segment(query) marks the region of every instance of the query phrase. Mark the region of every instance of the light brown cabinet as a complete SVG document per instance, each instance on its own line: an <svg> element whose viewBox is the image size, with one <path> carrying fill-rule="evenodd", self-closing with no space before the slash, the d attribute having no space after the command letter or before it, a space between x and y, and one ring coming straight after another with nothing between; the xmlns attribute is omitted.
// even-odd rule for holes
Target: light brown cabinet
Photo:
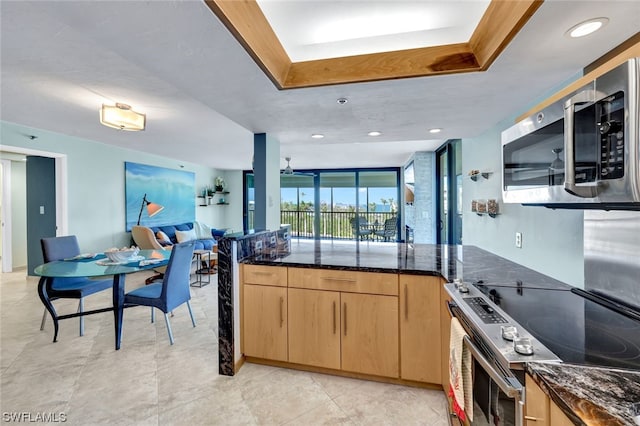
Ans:
<svg viewBox="0 0 640 426"><path fill-rule="evenodd" d="M287 267L254 265L243 265L242 274L242 279L244 284L250 284L265 285L287 287L288 278L287 277Z"/></svg>
<svg viewBox="0 0 640 426"><path fill-rule="evenodd" d="M554 402L550 402L550 424L553 426L573 426L574 424L564 413Z"/></svg>
<svg viewBox="0 0 640 426"><path fill-rule="evenodd" d="M574 424L564 413L544 392L528 374L525 379L526 386L525 425L529 426L571 426Z"/></svg>
<svg viewBox="0 0 640 426"><path fill-rule="evenodd" d="M288 352L290 362L306 365L335 369L341 369L340 308L340 292L335 292L290 288L288 292L289 338Z"/></svg>
<svg viewBox="0 0 640 426"><path fill-rule="evenodd" d="M342 314L341 321L342 343L342 370L354 372L395 378L399 377L398 337L398 297L388 296L348 293L341 293Z"/></svg>
<svg viewBox="0 0 640 426"><path fill-rule="evenodd" d="M404 379L432 383L441 383L441 339L440 296L441 279L437 277L424 276L399 275L400 296L399 300L400 310L401 372L400 377Z"/></svg>
<svg viewBox="0 0 640 426"><path fill-rule="evenodd" d="M436 277L305 268L293 268L257 265L243 265L241 270L242 288L242 348L244 356L354 373L437 384L441 382L441 321L439 308L441 279Z"/></svg>
<svg viewBox="0 0 640 426"><path fill-rule="evenodd" d="M550 426L549 413L549 398L528 374L525 379L526 388L525 399L525 425L530 426Z"/></svg>
<svg viewBox="0 0 640 426"><path fill-rule="evenodd" d="M337 369L351 372L399 378L398 327L398 274L387 274L321 269L289 268L288 273L290 320L289 337L289 347L290 361L304 364Z"/></svg>
<svg viewBox="0 0 640 426"><path fill-rule="evenodd" d="M444 283L442 280L439 287L440 289L440 318L441 330L440 328L441 336L441 383L446 394L449 388L449 357L450 335L451 318L447 306L447 302L451 300L449 295L444 287Z"/></svg>
<svg viewBox="0 0 640 426"><path fill-rule="evenodd" d="M287 288L270 286L244 284L243 289L243 350L245 355L260 358L283 361L288 361L287 328L288 324L287 317Z"/></svg>

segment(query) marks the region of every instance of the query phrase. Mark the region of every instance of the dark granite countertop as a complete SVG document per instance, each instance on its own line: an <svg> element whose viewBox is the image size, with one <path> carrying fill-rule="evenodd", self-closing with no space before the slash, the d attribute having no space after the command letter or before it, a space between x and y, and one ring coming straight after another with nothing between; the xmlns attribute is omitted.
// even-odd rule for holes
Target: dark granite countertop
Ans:
<svg viewBox="0 0 640 426"><path fill-rule="evenodd" d="M293 240L289 244L290 251L273 250L243 259L242 263L281 266L319 268L372 272L393 273L441 276L448 281L458 278L471 282L480 280L495 285L513 286L519 281L526 287L535 287L570 288L566 284L474 246L390 243L374 242Z"/></svg>
<svg viewBox="0 0 640 426"><path fill-rule="evenodd" d="M640 372L632 370L604 368L600 367L560 363L528 363L527 372L532 376L534 380L560 409L575 423L581 425L636 425L632 411L632 404L640 403Z"/></svg>

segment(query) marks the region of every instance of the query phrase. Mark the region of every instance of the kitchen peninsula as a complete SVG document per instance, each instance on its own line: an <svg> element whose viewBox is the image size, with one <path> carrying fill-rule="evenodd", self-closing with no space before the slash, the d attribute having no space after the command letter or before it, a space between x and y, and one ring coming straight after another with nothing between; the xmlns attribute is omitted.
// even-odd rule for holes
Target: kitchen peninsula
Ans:
<svg viewBox="0 0 640 426"><path fill-rule="evenodd" d="M445 303L447 296L442 284L458 278L470 283L488 283L494 288L512 289L529 294L534 290L547 289L569 295L570 286L476 247L464 246L326 241L292 241L284 239L278 231L221 239L219 287L220 374L232 375L247 361L417 386L446 387L448 382L449 313ZM629 400L621 398L615 412L624 412ZM576 421L580 418L573 412L566 412L567 417ZM612 411L610 407L600 407L604 414ZM616 370L611 370L612 381L616 380Z"/></svg>

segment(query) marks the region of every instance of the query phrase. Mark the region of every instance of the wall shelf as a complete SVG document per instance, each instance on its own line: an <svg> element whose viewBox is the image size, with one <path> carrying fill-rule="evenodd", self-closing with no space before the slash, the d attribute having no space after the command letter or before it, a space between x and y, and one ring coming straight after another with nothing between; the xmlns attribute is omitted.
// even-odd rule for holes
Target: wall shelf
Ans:
<svg viewBox="0 0 640 426"><path fill-rule="evenodd" d="M475 170L471 172L470 171L469 178L474 181L478 181L479 177L481 177L488 180L493 173L492 171L479 171ZM473 172L477 172L478 173L473 173Z"/></svg>
<svg viewBox="0 0 640 426"><path fill-rule="evenodd" d="M202 203L198 204L199 207L207 207L213 205L229 205L229 203L225 201L224 196L231 193L228 191L216 191L209 195L198 195L197 198L202 200Z"/></svg>

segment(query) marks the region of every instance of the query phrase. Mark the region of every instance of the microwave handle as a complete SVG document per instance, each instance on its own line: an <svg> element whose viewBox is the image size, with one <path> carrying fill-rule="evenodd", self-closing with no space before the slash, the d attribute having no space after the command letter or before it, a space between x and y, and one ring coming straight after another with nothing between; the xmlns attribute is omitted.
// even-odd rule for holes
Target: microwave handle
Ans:
<svg viewBox="0 0 640 426"><path fill-rule="evenodd" d="M600 192L602 188L602 183L597 181L596 185L584 186L578 186L575 181L575 151L574 124L575 106L591 103L595 102L595 90L585 90L566 100L564 107L564 123L565 145L566 160L565 165L565 180L564 187L565 191L582 198L595 198Z"/></svg>

